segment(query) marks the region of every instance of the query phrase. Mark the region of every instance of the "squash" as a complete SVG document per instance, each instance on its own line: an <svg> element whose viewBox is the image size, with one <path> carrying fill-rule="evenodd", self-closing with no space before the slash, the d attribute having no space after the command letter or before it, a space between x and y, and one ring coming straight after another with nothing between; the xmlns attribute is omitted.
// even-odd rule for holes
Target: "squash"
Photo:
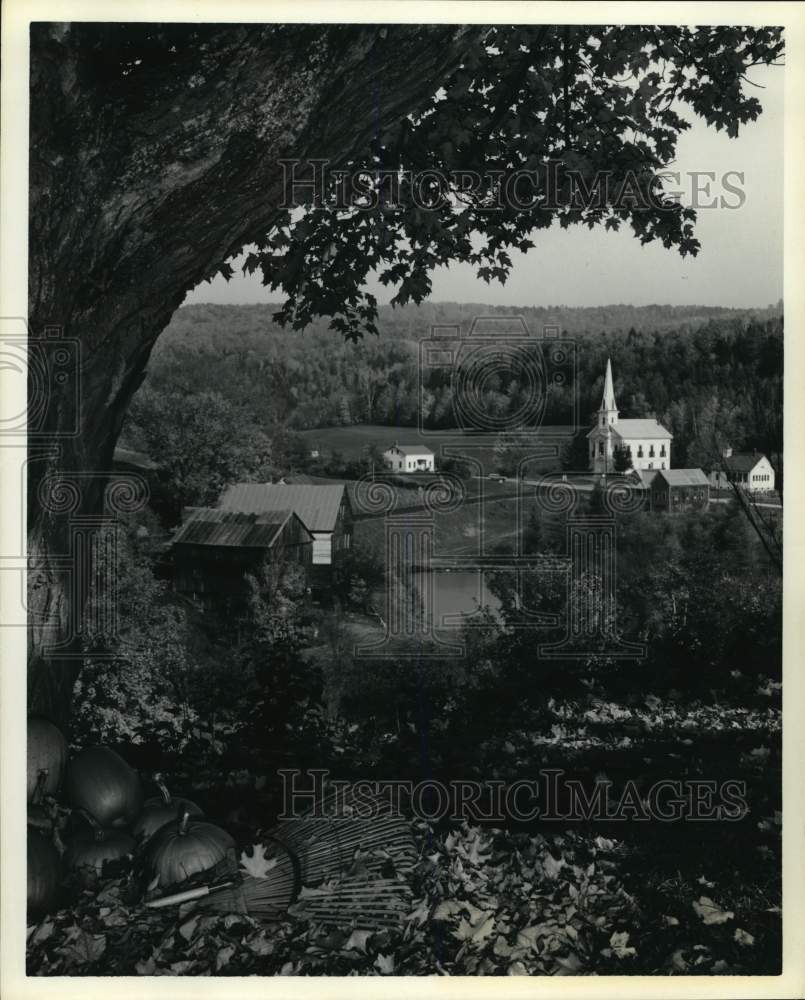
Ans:
<svg viewBox="0 0 805 1000"><path fill-rule="evenodd" d="M101 746L83 750L67 765L66 792L70 805L74 808L90 813L101 827L125 828L131 825L141 811L143 796L139 774L110 748Z"/></svg>
<svg viewBox="0 0 805 1000"><path fill-rule="evenodd" d="M68 843L65 855L65 862L68 869L77 873L82 884L91 886L96 878L103 875L104 865L108 862L113 862L132 854L136 845L133 837L124 831L117 829L104 830L94 817L85 810L79 810L88 825L88 829L75 834Z"/></svg>
<svg viewBox="0 0 805 1000"><path fill-rule="evenodd" d="M146 800L142 813L132 828L132 835L139 841L143 843L148 840L167 823L179 821L186 810L192 816L203 816L202 810L192 801L183 797L173 798L162 780L161 774L156 773L153 778L160 791L160 796Z"/></svg>
<svg viewBox="0 0 805 1000"><path fill-rule="evenodd" d="M56 907L60 896L61 862L59 855L54 846L48 839L33 831L28 831L27 842L27 911L29 923L37 920Z"/></svg>
<svg viewBox="0 0 805 1000"><path fill-rule="evenodd" d="M190 819L189 811L185 810L179 823L166 825L153 840L148 856L149 875L158 877L158 885L165 889L180 885L195 875L210 871L230 856L234 861L235 851L235 842L228 832L204 819Z"/></svg>
<svg viewBox="0 0 805 1000"><path fill-rule="evenodd" d="M47 794L56 795L61 784L67 758L67 743L61 731L52 722L40 717L32 717L28 719L27 734L27 802L32 802L38 787L40 798Z"/></svg>

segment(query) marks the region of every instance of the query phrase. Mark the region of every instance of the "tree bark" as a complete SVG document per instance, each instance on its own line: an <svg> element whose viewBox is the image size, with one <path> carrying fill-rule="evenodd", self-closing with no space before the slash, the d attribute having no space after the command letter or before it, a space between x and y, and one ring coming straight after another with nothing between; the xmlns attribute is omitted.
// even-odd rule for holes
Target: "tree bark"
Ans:
<svg viewBox="0 0 805 1000"><path fill-rule="evenodd" d="M51 365L57 343L69 347L68 378L29 379L30 442L45 443L41 454L30 448L28 492L29 607L29 707L65 725L80 663L76 617L85 602L89 580L75 572L75 519L102 514L113 451L130 400L143 379L152 346L189 290L216 271L222 262L269 229L283 195L282 158L327 158L336 168L427 99L459 61L476 28L403 26L148 25L36 24L31 33L30 212L29 231L29 336ZM61 327L59 342L45 331Z"/></svg>

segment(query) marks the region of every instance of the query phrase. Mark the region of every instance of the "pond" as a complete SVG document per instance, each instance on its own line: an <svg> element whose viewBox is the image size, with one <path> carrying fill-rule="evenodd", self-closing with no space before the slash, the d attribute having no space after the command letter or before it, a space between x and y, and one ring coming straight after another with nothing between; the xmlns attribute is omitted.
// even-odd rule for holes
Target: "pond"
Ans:
<svg viewBox="0 0 805 1000"><path fill-rule="evenodd" d="M494 612L499 609L500 603L485 584L479 571L467 570L442 570L434 573L434 608L437 627L440 625L456 627L459 623L457 616L463 615L468 616L476 612L478 608L487 605ZM450 616L454 621L444 621L444 616Z"/></svg>

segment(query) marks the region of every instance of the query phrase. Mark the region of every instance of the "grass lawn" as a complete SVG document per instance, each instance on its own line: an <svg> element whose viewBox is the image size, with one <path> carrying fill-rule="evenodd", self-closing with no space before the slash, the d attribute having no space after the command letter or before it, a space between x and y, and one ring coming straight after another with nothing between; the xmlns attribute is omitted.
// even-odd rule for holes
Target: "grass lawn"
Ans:
<svg viewBox="0 0 805 1000"><path fill-rule="evenodd" d="M374 445L384 451L396 443L428 446L437 456L437 463L443 447L468 447L466 454L476 457L481 461L486 472L494 470L494 435L465 434L456 430L427 431L423 432L416 428L375 425L352 425L341 427L331 427L300 431L300 435L309 443L311 449L317 449L322 455L338 450L348 459L359 458L367 446ZM545 458L545 469L558 467L558 458ZM544 428L542 433L564 430L561 428Z"/></svg>

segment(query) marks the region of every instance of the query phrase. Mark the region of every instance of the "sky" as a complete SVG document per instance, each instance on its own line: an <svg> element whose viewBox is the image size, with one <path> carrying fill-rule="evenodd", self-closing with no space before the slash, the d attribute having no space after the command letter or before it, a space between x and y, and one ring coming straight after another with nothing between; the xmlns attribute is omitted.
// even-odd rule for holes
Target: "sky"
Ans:
<svg viewBox="0 0 805 1000"><path fill-rule="evenodd" d="M505 286L481 282L469 264L454 264L434 271L432 301L482 302L493 305L538 306L558 305L583 306L614 304L695 304L737 307L762 307L779 301L783 295L783 67L755 67L749 78L764 89L749 88L765 109L758 120L743 127L734 140L688 114L693 126L679 137L676 162L668 168L685 177L680 187L688 200L694 184L699 184L701 205L721 196L732 206L738 199L724 188L721 180L730 170L744 174L743 184L734 174L728 182L743 189L745 199L740 207L701 208L695 232L703 247L696 258L684 258L658 244L640 245L628 228L618 232L574 227L563 231L556 225L537 234L536 247L525 254L514 251L512 272ZM222 277L201 284L187 295L186 303L252 304L276 301L279 293L264 288L257 276L243 276L236 264L236 273L228 284ZM368 287L382 304L390 299L394 291L373 280ZM690 178L691 172L715 172L716 180Z"/></svg>

